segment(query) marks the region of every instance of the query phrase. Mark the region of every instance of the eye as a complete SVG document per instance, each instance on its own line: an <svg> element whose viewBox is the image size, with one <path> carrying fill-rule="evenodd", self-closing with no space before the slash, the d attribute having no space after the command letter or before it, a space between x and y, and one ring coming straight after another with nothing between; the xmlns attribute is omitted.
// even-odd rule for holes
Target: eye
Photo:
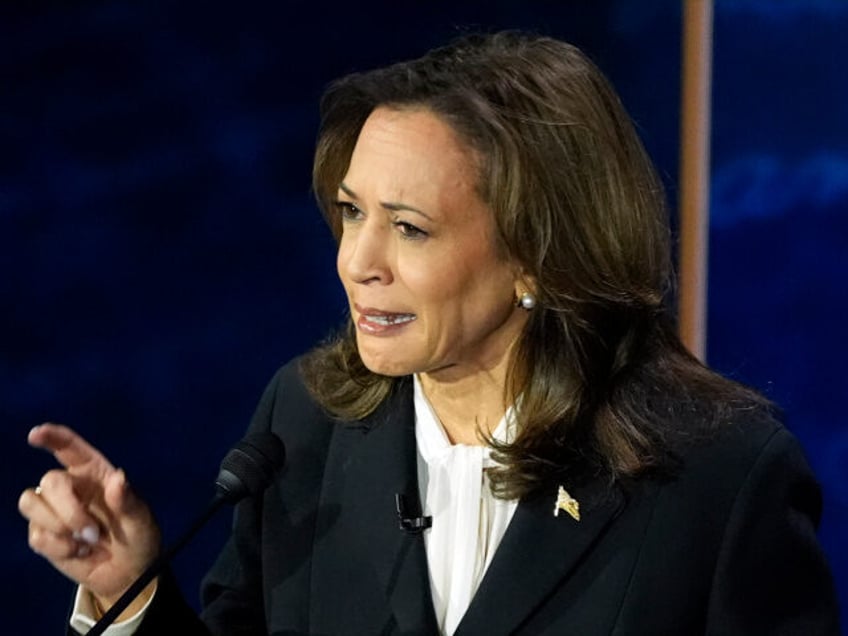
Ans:
<svg viewBox="0 0 848 636"><path fill-rule="evenodd" d="M394 221L393 224L405 239L414 240L420 240L427 237L428 233L420 228L410 223L402 221Z"/></svg>
<svg viewBox="0 0 848 636"><path fill-rule="evenodd" d="M350 221L358 220L362 217L363 213L354 203L348 201L336 200L334 205L343 220Z"/></svg>

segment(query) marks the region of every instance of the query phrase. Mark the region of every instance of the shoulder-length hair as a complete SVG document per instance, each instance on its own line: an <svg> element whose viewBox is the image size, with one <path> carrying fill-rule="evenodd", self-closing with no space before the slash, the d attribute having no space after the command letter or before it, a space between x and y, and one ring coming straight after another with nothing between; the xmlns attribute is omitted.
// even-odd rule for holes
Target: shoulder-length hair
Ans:
<svg viewBox="0 0 848 636"><path fill-rule="evenodd" d="M503 467L491 474L496 493L519 498L557 479L603 474L613 479L674 466L675 431L681 412L708 412L707 420L716 421L722 406L758 397L704 368L682 347L665 303L671 287L669 234L663 188L616 93L596 66L574 46L550 38L509 32L483 36L467 36L418 59L346 77L330 85L321 102L322 118L314 164L313 183L320 208L338 240L342 224L333 204L364 121L376 107L427 109L446 121L479 158L479 194L493 212L499 248L533 280L538 301L513 352L504 399L508 402L521 395L517 437L508 445L488 439ZM350 320L345 332L305 357L302 374L315 397L327 410L343 419L360 419L376 409L398 380L369 372L359 357Z"/></svg>

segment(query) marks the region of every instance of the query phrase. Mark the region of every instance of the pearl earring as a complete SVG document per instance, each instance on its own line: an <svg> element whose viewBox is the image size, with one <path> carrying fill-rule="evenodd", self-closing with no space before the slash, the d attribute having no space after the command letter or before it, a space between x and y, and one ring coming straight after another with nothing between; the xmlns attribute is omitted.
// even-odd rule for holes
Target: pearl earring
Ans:
<svg viewBox="0 0 848 636"><path fill-rule="evenodd" d="M529 291L525 291L520 295L517 305L528 311L532 310L536 305L537 300L535 296Z"/></svg>

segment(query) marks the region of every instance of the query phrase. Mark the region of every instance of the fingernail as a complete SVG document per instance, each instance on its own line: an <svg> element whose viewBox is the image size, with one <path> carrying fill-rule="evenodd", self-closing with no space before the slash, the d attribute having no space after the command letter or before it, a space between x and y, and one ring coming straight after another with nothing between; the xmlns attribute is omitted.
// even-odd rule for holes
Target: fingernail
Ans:
<svg viewBox="0 0 848 636"><path fill-rule="evenodd" d="M76 552L77 558L84 558L90 555L92 549L90 545L82 544L78 548Z"/></svg>
<svg viewBox="0 0 848 636"><path fill-rule="evenodd" d="M91 525L83 528L79 533L79 539L90 545L93 545L97 543L99 539L99 529L95 526Z"/></svg>

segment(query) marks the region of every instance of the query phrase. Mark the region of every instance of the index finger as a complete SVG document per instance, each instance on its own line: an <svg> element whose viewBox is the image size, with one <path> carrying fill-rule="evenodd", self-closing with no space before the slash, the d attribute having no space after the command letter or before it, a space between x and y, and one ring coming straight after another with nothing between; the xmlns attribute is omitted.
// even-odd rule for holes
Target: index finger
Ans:
<svg viewBox="0 0 848 636"><path fill-rule="evenodd" d="M62 425L46 423L35 427L28 433L28 441L30 445L46 450L52 453L57 460L68 469L84 467L88 465L95 466L104 471L114 470L113 466L100 452L74 431L68 427Z"/></svg>

